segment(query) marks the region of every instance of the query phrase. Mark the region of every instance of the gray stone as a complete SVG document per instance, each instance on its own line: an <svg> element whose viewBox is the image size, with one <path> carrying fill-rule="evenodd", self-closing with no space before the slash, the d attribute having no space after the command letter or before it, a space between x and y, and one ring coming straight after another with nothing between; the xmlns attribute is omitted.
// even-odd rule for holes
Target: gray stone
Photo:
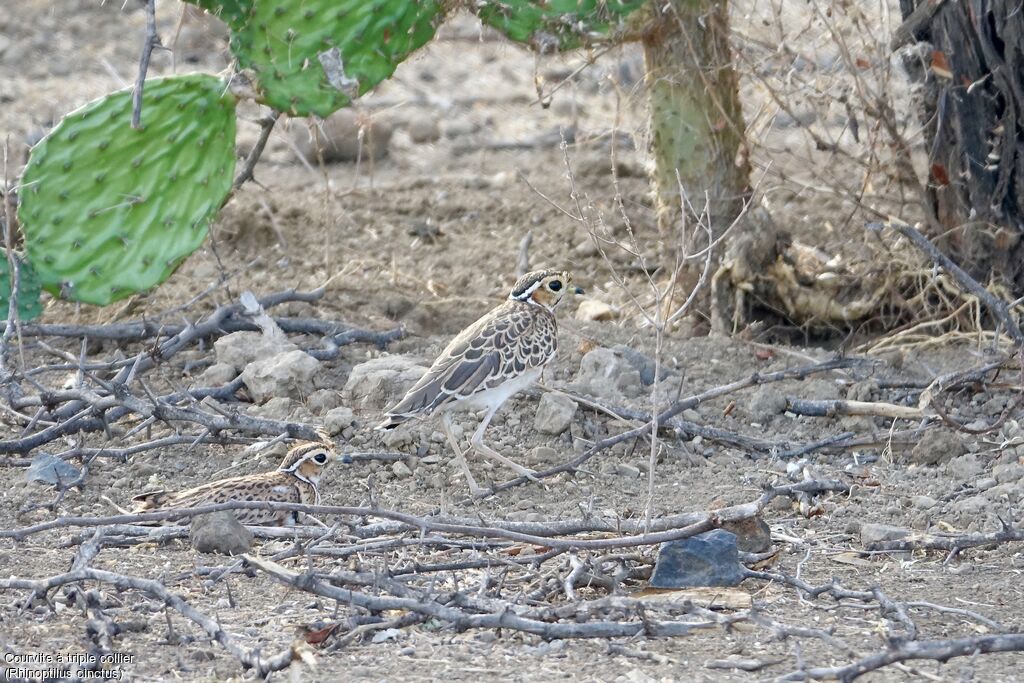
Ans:
<svg viewBox="0 0 1024 683"><path fill-rule="evenodd" d="M46 483L56 486L77 480L81 473L76 467L49 453L38 453L32 460L30 465L25 472L25 481L32 482Z"/></svg>
<svg viewBox="0 0 1024 683"><path fill-rule="evenodd" d="M379 117L373 117L358 113L350 109L341 109L318 124L308 127L301 125L293 125L290 130L290 134L297 150L308 162L315 165L321 154L324 162L353 162L361 158L363 161L382 158L387 155L389 143L394 131L393 125Z"/></svg>
<svg viewBox="0 0 1024 683"><path fill-rule="evenodd" d="M190 529L190 539L193 547L196 551L204 553L218 553L228 555L238 555L246 552L251 548L253 540L253 533L241 524L230 510L225 510L218 512L202 515L193 518Z"/></svg>
<svg viewBox="0 0 1024 683"><path fill-rule="evenodd" d="M631 479L639 478L641 472L639 468L625 463L616 463L614 467L614 471L616 475L626 478Z"/></svg>
<svg viewBox="0 0 1024 683"><path fill-rule="evenodd" d="M966 449L962 440L959 436L951 432L943 430L932 430L925 433L911 451L910 459L913 463L931 465L948 462L963 455Z"/></svg>
<svg viewBox="0 0 1024 683"><path fill-rule="evenodd" d="M210 387L219 387L229 383L236 378L238 371L233 364L219 362L210 366L197 378L195 383L197 386Z"/></svg>
<svg viewBox="0 0 1024 683"><path fill-rule="evenodd" d="M992 501L1000 501L1005 500L1012 503L1017 502L1021 495L1020 483L1013 481L999 484L985 491L984 496Z"/></svg>
<svg viewBox="0 0 1024 683"><path fill-rule="evenodd" d="M991 477L979 478L975 483L975 488L980 491L985 491L993 487L998 483L995 478Z"/></svg>
<svg viewBox="0 0 1024 683"><path fill-rule="evenodd" d="M762 553L767 551L772 547L771 532L766 522L759 515L746 519L722 523L721 528L734 534L737 538L738 549L743 552L754 553Z"/></svg>
<svg viewBox="0 0 1024 683"><path fill-rule="evenodd" d="M378 410L394 403L426 372L426 368L409 357L399 356L386 356L361 363L353 368L343 390L343 395L349 405Z"/></svg>
<svg viewBox="0 0 1024 683"><path fill-rule="evenodd" d="M409 466L404 461L397 461L392 464L391 469L396 478L402 479L410 477L414 474L413 473Z"/></svg>
<svg viewBox="0 0 1024 683"><path fill-rule="evenodd" d="M559 454L557 450L548 446L538 446L528 451L525 459L528 464L535 465L550 465L555 463L559 459Z"/></svg>
<svg viewBox="0 0 1024 683"><path fill-rule="evenodd" d="M319 370L321 365L319 361L303 351L296 349L250 363L242 373L242 379L255 401L261 403L272 397L287 396L293 398L300 398L312 392L313 388L312 380Z"/></svg>
<svg viewBox="0 0 1024 683"><path fill-rule="evenodd" d="M328 411L323 417L324 425L330 435L334 435L342 432L346 429L352 426L355 422L355 414L351 409L345 406L339 406Z"/></svg>
<svg viewBox="0 0 1024 683"><path fill-rule="evenodd" d="M436 116L429 114L422 115L414 115L407 123L405 127L410 139L415 143L420 144L434 142L441 138L441 132Z"/></svg>
<svg viewBox="0 0 1024 683"><path fill-rule="evenodd" d="M660 548L649 586L657 588L680 588L706 586L736 586L744 579L744 570L739 561L736 535L722 529L716 529L693 537L664 543Z"/></svg>
<svg viewBox="0 0 1024 683"><path fill-rule="evenodd" d="M961 481L967 481L972 480L983 471L984 465L977 455L972 453L970 453L951 459L946 466L948 473L955 479Z"/></svg>
<svg viewBox="0 0 1024 683"><path fill-rule="evenodd" d="M962 499L954 502L950 507L951 512L957 513L968 516L976 516L982 513L991 507L992 503L984 496L974 496Z"/></svg>
<svg viewBox="0 0 1024 683"><path fill-rule="evenodd" d="M1024 467L1018 463L1013 462L995 466L992 473L997 482L1001 484L1003 483L1018 482L1024 477Z"/></svg>
<svg viewBox="0 0 1024 683"><path fill-rule="evenodd" d="M873 545L881 542L902 539L911 535L912 531L905 528L882 524L870 523L863 523L860 529L861 543L867 549L871 549Z"/></svg>
<svg viewBox="0 0 1024 683"><path fill-rule="evenodd" d="M642 384L646 386L653 384L655 372L655 362L653 358L634 348L624 345L617 345L612 349L635 368L637 369L640 374ZM670 376L676 375L675 371L670 371L663 364L659 371L663 380ZM684 419L696 420L700 418L686 418L684 410Z"/></svg>
<svg viewBox="0 0 1024 683"><path fill-rule="evenodd" d="M288 420L295 407L293 400L287 397L273 397L261 405L257 405L251 406L247 412L254 417L283 421Z"/></svg>
<svg viewBox="0 0 1024 683"><path fill-rule="evenodd" d="M255 361L265 359L286 351L297 349L296 345L271 339L259 332L249 331L241 331L231 333L220 338L213 343L217 362L231 365L238 371L242 371L246 366Z"/></svg>
<svg viewBox="0 0 1024 683"><path fill-rule="evenodd" d="M927 510L932 508L937 504L938 500L926 495L916 495L911 497L911 503L916 509Z"/></svg>
<svg viewBox="0 0 1024 683"><path fill-rule="evenodd" d="M761 386L754 391L746 405L746 411L750 418L760 423L768 422L775 416L781 414L786 408L787 403L785 395L774 386Z"/></svg>
<svg viewBox="0 0 1024 683"><path fill-rule="evenodd" d="M559 435L569 428L578 406L571 398L560 393L548 392L542 396L536 411L534 423L535 429L543 434Z"/></svg>
<svg viewBox="0 0 1024 683"><path fill-rule="evenodd" d="M306 407L314 414L322 415L339 406L341 402L340 392L328 389L318 389L310 394L306 400Z"/></svg>
<svg viewBox="0 0 1024 683"><path fill-rule="evenodd" d="M639 396L642 392L642 382L639 371L622 357L611 349L601 347L592 350L583 357L576 381L577 385L586 392L596 396L614 399Z"/></svg>

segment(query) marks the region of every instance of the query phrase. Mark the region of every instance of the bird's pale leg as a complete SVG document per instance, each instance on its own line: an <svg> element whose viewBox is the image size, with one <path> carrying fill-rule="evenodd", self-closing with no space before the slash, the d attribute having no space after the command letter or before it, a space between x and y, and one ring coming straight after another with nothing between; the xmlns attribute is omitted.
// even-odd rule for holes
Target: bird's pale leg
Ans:
<svg viewBox="0 0 1024 683"><path fill-rule="evenodd" d="M486 429L497 410L501 406L496 406L488 410L488 411L471 439L471 446L479 453L484 456L501 463L515 472L519 475L535 482L539 481L536 477L536 472L521 465L502 455L488 446L483 441L483 436Z"/></svg>
<svg viewBox="0 0 1024 683"><path fill-rule="evenodd" d="M442 415L442 424L443 430L456 457L456 460L463 472L472 495L475 497L484 492L479 486L470 471L463 452L459 446L452 430L451 419L449 413L445 412Z"/></svg>

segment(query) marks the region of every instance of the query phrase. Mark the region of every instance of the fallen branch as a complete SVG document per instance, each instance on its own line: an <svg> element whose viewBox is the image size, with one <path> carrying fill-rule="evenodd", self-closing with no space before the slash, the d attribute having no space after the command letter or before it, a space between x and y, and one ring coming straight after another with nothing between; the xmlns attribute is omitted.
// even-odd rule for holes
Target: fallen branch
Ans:
<svg viewBox="0 0 1024 683"><path fill-rule="evenodd" d="M51 577L37 580L16 578L0 579L0 590L25 589L39 595L67 584L94 581L110 584L122 591L139 590L159 600L199 626L247 669L253 669L263 678L269 673L287 668L291 664L294 653L291 648L269 658L263 658L258 648L251 650L243 649L228 632L224 630L216 620L200 612L178 595L170 592L161 582L85 567Z"/></svg>

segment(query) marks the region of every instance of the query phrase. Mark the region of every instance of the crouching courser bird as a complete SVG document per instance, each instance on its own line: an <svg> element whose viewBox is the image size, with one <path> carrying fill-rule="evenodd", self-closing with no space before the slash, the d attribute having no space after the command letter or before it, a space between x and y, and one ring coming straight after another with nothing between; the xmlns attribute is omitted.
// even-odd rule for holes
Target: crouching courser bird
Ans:
<svg viewBox="0 0 1024 683"><path fill-rule="evenodd" d="M338 457L331 447L323 443L305 442L292 448L275 471L235 477L215 481L187 490L176 492L159 491L144 493L133 498L135 512L190 508L234 501L262 501L309 504L319 504L320 496L318 485L326 466ZM276 511L260 509L239 509L233 511L240 524L255 526L292 526L297 523L298 513L293 511ZM192 519L183 517L175 523L188 524Z"/></svg>
<svg viewBox="0 0 1024 683"><path fill-rule="evenodd" d="M453 339L423 376L396 405L386 411L386 417L376 428L383 430L392 429L413 418L429 416L441 410L444 431L463 471L473 495L483 492L470 473L464 456L452 431L449 410L464 406L475 410L486 409L486 413L470 442L473 449L484 456L503 463L522 476L532 477L534 473L498 453L483 443L483 435L494 414L505 401L537 380L546 364L554 357L557 346L557 328L554 310L566 293L582 294L583 290L571 284L571 275L565 271L544 270L527 273L515 283L507 300L483 316Z"/></svg>

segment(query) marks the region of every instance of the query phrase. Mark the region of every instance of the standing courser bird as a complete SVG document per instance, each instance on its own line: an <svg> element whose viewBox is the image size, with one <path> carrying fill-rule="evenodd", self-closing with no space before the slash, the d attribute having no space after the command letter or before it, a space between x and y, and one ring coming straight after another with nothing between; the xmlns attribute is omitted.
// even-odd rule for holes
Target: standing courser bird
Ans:
<svg viewBox="0 0 1024 683"><path fill-rule="evenodd" d="M318 504L320 500L318 485L325 467L338 457L330 446L320 442L304 442L292 448L275 471L228 478L178 492L157 491L141 494L133 498L135 512L190 508L234 501L265 501L310 504ZM233 510L240 524L258 526L293 526L297 521L298 513L293 511L278 511L254 509ZM188 524L191 518L183 518L178 524Z"/></svg>
<svg viewBox="0 0 1024 683"><path fill-rule="evenodd" d="M554 309L566 293L582 294L583 290L571 284L571 275L565 271L542 270L527 273L516 282L507 300L483 316L453 339L423 376L398 403L386 412L386 417L376 429L392 429L412 418L429 416L440 410L445 433L474 495L482 491L470 473L463 454L452 431L449 410L458 407L487 410L470 443L474 450L509 467L521 475L531 477L534 473L498 453L483 443L483 435L494 414L505 401L537 380L544 366L554 357L557 346L557 328Z"/></svg>

